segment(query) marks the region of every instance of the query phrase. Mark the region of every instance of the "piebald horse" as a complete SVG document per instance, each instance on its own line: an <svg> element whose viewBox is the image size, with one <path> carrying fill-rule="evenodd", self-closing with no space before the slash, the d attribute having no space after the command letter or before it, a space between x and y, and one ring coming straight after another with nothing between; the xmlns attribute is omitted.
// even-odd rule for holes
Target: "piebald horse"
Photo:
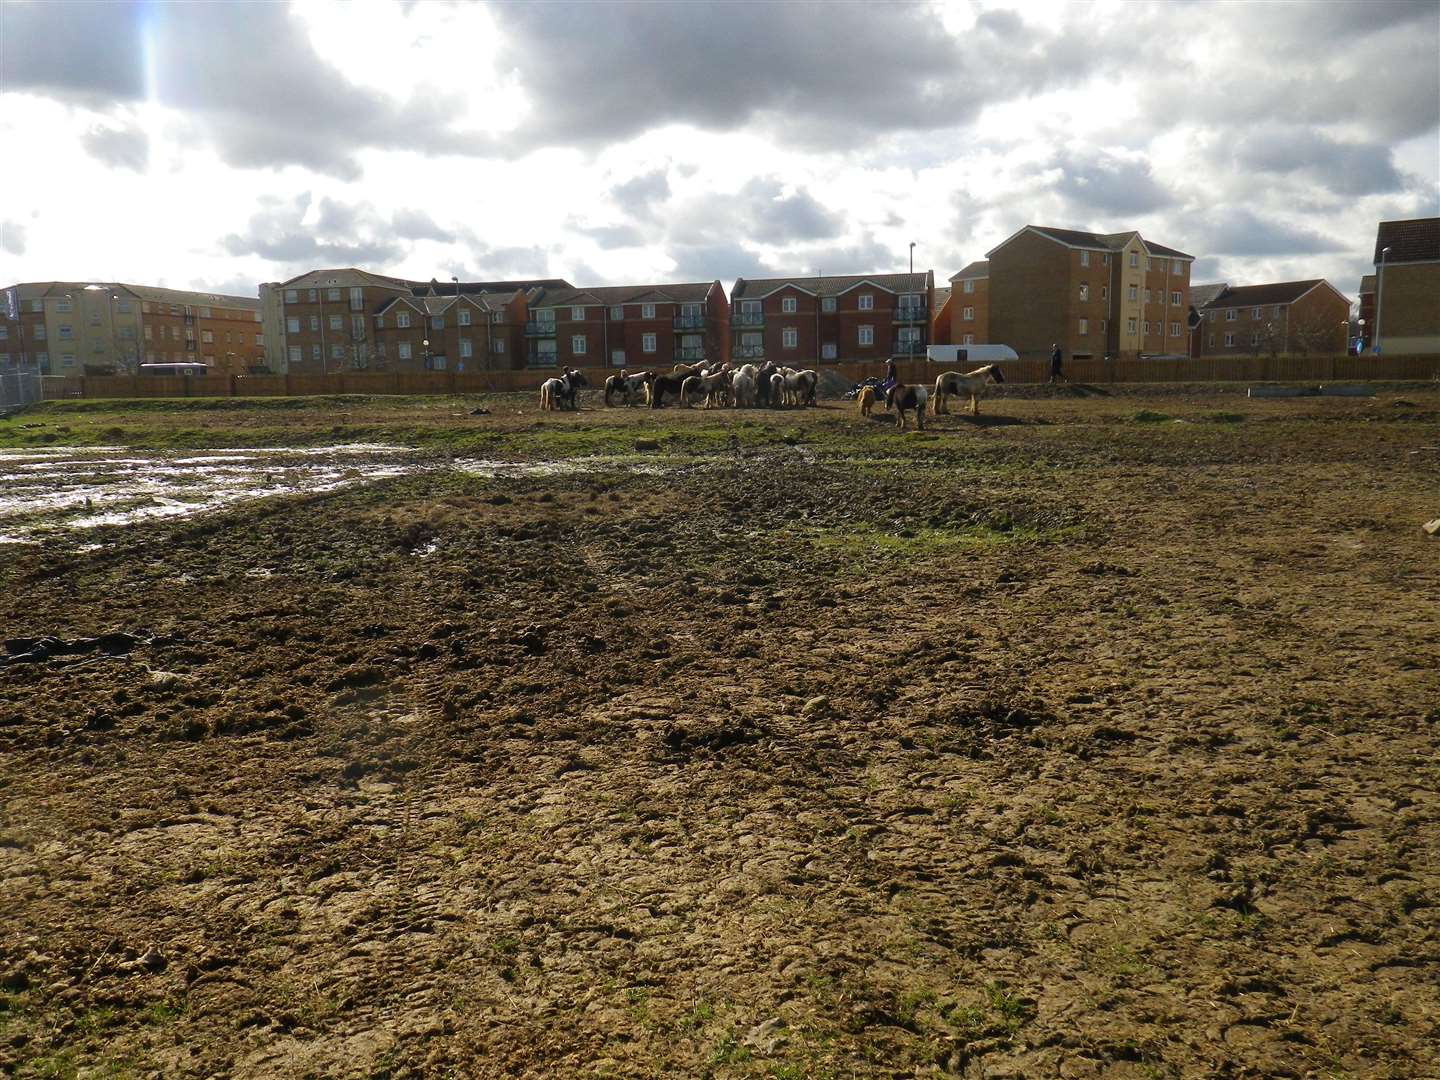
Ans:
<svg viewBox="0 0 1440 1080"><path fill-rule="evenodd" d="M578 389L588 386L588 381L582 372L567 368L563 377L547 379L540 388L540 408L545 411L555 411L563 408L578 409Z"/></svg>
<svg viewBox="0 0 1440 1080"><path fill-rule="evenodd" d="M627 407L631 406L635 401L644 399L647 371L631 374L625 371L607 377L605 384L604 400L607 407L611 405L612 395L619 395Z"/></svg>
<svg viewBox="0 0 1440 1080"><path fill-rule="evenodd" d="M967 373L946 372L937 377L934 390L933 412L936 416L948 413L947 400L950 396L969 396L972 415L978 415L979 400L984 395L986 383L1001 383L1005 381L1001 369L993 363Z"/></svg>
<svg viewBox="0 0 1440 1080"><path fill-rule="evenodd" d="M926 410L927 392L924 386L897 385L889 387L885 394L886 409L894 408L897 414L897 427L901 430L905 429L905 413L913 410L917 429L924 431L924 419Z"/></svg>

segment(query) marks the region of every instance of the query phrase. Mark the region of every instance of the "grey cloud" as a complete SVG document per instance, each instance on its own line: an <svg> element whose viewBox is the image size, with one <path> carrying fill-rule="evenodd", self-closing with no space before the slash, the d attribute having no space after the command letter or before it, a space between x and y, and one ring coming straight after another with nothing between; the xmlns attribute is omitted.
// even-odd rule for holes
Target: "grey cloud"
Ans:
<svg viewBox="0 0 1440 1080"><path fill-rule="evenodd" d="M243 233L232 233L222 239L221 244L232 256L256 255L279 264L304 267L358 265L383 265L399 259L404 249L384 230L372 211L365 207L352 207L327 199L321 199L319 221L312 227L303 223L311 202L310 194L306 193L292 199L265 197ZM356 227L369 235L356 234Z"/></svg>
<svg viewBox="0 0 1440 1080"><path fill-rule="evenodd" d="M1192 224L1187 231L1194 237L1191 250L1234 256L1267 256L1304 255L1335 252L1343 249L1343 245L1310 230L1286 225L1282 222L1264 219L1245 209L1224 209L1216 212L1209 223L1197 228Z"/></svg>
<svg viewBox="0 0 1440 1080"><path fill-rule="evenodd" d="M398 209L392 216L393 231L403 238L416 240L427 239L447 242L454 239L454 235L442 228L427 212L417 209Z"/></svg>
<svg viewBox="0 0 1440 1080"><path fill-rule="evenodd" d="M1404 182L1393 162L1391 151L1387 147L1373 143L1341 143L1316 130L1289 127L1250 132L1235 148L1235 162L1241 169L1276 174L1302 173L1335 193L1351 196L1394 192L1403 189Z"/></svg>
<svg viewBox="0 0 1440 1080"><path fill-rule="evenodd" d="M606 226L572 226L574 231L596 241L603 248L607 249L642 246L648 242L649 236L638 226L625 224Z"/></svg>
<svg viewBox="0 0 1440 1080"><path fill-rule="evenodd" d="M1062 152L1053 159L1049 167L1062 171L1054 189L1080 210L1123 217L1148 213L1175 204L1176 197L1155 179L1148 164L1102 153L1086 152Z"/></svg>
<svg viewBox="0 0 1440 1080"><path fill-rule="evenodd" d="M20 256L26 253L26 231L23 226L15 222L7 220L0 223L0 249L9 254Z"/></svg>
<svg viewBox="0 0 1440 1080"><path fill-rule="evenodd" d="M667 223L674 241L685 245L722 244L735 236L747 236L767 245L781 245L840 236L845 226L841 216L823 206L803 188L785 194L785 185L776 177L754 177L735 194L714 194L691 199L674 208Z"/></svg>
<svg viewBox="0 0 1440 1080"><path fill-rule="evenodd" d="M508 280L554 276L549 272L550 251L540 246L493 246L471 236L465 243L470 257L462 264L449 266L449 273L464 280Z"/></svg>
<svg viewBox="0 0 1440 1080"><path fill-rule="evenodd" d="M677 280L690 281L713 280L732 281L738 277L752 278L773 276L776 270L763 264L757 255L738 244L721 242L712 244L672 245L666 251L676 264L671 276Z"/></svg>
<svg viewBox="0 0 1440 1080"><path fill-rule="evenodd" d="M187 113L194 132L213 143L227 164L246 167L277 167L295 163L348 180L360 176L356 153L367 146L429 153L495 151L490 139L456 133L449 124L459 102L433 95L403 104L346 80L343 73L320 58L287 7L276 4L158 4L73 2L5 4L5 33L0 39L0 68L6 72L6 90L33 91L94 107L147 101L152 89L145 84L146 57L153 57L157 101Z"/></svg>
<svg viewBox="0 0 1440 1080"><path fill-rule="evenodd" d="M665 170L658 170L632 178L611 188L610 196L622 210L636 217L652 216L656 208L670 197L671 190Z"/></svg>
<svg viewBox="0 0 1440 1080"><path fill-rule="evenodd" d="M81 137L82 145L91 156L113 168L127 168L142 173L147 170L149 159L149 140L145 132L136 127L115 128L98 126L92 127Z"/></svg>

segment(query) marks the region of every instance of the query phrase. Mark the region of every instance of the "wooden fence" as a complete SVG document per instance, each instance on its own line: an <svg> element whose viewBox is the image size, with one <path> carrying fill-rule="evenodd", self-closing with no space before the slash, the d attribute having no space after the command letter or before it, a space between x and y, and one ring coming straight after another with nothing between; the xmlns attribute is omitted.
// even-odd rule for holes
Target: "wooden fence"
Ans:
<svg viewBox="0 0 1440 1080"><path fill-rule="evenodd" d="M534 391L553 372L546 370L482 372L355 372L329 375L209 376L72 376L43 378L44 398L161 398L338 395L400 395L473 394ZM1266 382L1403 381L1440 379L1440 355L1367 357L1363 356L1208 358L1177 360L1126 359L1067 360L1064 371L1070 381L1080 383ZM1007 382L1035 383L1049 380L1048 360L1019 360L1004 363ZM832 373L848 384L884 374L884 362L822 364L822 374ZM903 382L932 382L939 372L957 366L903 360L896 365ZM598 390L616 369L584 368L591 387Z"/></svg>

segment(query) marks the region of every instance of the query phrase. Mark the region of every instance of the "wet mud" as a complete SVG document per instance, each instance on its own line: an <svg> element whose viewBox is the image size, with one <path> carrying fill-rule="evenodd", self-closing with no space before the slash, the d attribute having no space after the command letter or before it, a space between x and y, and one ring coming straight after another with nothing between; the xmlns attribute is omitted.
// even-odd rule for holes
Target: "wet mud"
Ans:
<svg viewBox="0 0 1440 1080"><path fill-rule="evenodd" d="M0 549L0 635L30 659L0 669L0 1068L17 1076L1434 1077L1440 1036L1440 543L1421 534L1440 487L1433 424L1350 402L1309 417L1262 407L1219 422L1158 402L1178 422L1090 416L1081 402L1004 408L1010 425L940 419L920 438L819 409L767 444L722 441L712 450L490 472L403 453L382 456L394 474L164 518L64 531ZM616 410L556 424L656 422ZM699 429L735 423L725 414L665 420Z"/></svg>

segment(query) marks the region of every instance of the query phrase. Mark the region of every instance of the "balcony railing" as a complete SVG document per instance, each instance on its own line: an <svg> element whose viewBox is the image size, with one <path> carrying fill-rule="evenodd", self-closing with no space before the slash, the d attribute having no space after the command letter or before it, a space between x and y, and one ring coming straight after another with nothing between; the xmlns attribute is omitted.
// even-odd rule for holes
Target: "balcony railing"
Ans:
<svg viewBox="0 0 1440 1080"><path fill-rule="evenodd" d="M732 351L732 356L736 359L746 360L755 359L763 359L765 355L765 347L762 345L743 345L741 346L735 346Z"/></svg>
<svg viewBox="0 0 1440 1080"><path fill-rule="evenodd" d="M704 330L706 323L705 317L702 315L682 315L674 318L673 325L675 330Z"/></svg>
<svg viewBox="0 0 1440 1080"><path fill-rule="evenodd" d="M918 341L901 341L895 343L892 349L892 354L897 357L913 357L926 355L926 346L924 342Z"/></svg>
<svg viewBox="0 0 1440 1080"><path fill-rule="evenodd" d="M910 305L896 308L894 312L894 322L924 322L927 317L926 309L918 305Z"/></svg>
<svg viewBox="0 0 1440 1080"><path fill-rule="evenodd" d="M553 352L546 353L536 353L531 355L528 359L528 366L532 368L553 368L557 366L557 354Z"/></svg>
<svg viewBox="0 0 1440 1080"><path fill-rule="evenodd" d="M677 347L674 352L674 357L677 362L697 362L705 359L705 349L702 347Z"/></svg>
<svg viewBox="0 0 1440 1080"><path fill-rule="evenodd" d="M555 336L556 332L556 323L553 321L527 321L525 325L525 334L528 336Z"/></svg>
<svg viewBox="0 0 1440 1080"><path fill-rule="evenodd" d="M732 326L751 327L763 326L765 319L763 312L750 312L743 311L735 313L732 317Z"/></svg>

